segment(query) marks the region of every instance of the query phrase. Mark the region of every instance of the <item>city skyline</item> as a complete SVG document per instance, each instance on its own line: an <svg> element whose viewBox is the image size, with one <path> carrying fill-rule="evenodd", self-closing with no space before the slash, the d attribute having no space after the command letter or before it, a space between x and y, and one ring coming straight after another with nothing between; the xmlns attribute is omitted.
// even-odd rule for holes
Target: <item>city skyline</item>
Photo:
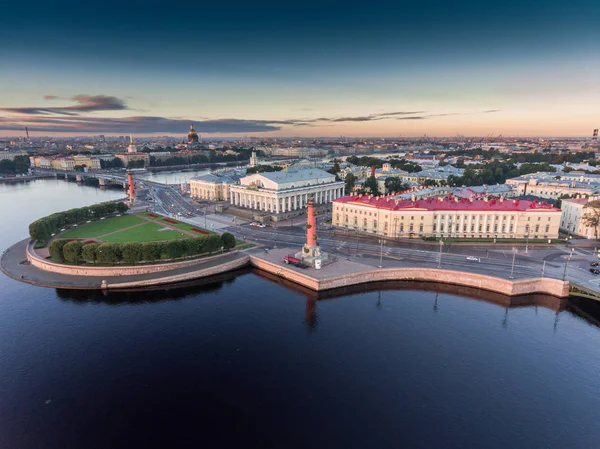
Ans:
<svg viewBox="0 0 600 449"><path fill-rule="evenodd" d="M3 94L0 98L0 136L21 135L26 125L32 136L107 135L185 135L191 122L203 137L240 136L283 137L346 137L451 136L590 136L600 121L600 87L595 79L600 63L595 56L600 35L597 23L600 5L590 0L576 0L570 3L533 1L523 4L512 0L496 6L466 0L452 5L437 0L423 5L387 1L374 6L308 2L298 6L266 2L259 4L197 5L186 2L123 4L110 1L92 7L69 1L50 4L35 1L28 3L27 11L13 3L0 19Z"/></svg>

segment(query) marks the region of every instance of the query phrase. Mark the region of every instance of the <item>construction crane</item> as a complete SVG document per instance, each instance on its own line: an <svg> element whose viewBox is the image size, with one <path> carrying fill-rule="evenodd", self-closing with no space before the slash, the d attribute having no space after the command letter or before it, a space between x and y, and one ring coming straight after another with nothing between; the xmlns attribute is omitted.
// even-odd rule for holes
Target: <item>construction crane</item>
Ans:
<svg viewBox="0 0 600 449"><path fill-rule="evenodd" d="M27 139L28 140L30 140L29 131L28 133L28 129L26 126L25 128Z"/></svg>

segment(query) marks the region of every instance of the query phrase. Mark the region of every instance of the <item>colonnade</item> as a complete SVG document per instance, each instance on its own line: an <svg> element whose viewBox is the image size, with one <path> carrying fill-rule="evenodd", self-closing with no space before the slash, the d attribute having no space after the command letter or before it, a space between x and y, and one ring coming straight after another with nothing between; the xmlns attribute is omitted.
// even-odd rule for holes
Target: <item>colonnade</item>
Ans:
<svg viewBox="0 0 600 449"><path fill-rule="evenodd" d="M242 207L279 214L301 209L305 206L309 199L311 194L313 194L315 204L322 204L329 203L335 199L344 195L344 186L337 186L326 188L321 187L318 191L310 191L312 190L285 192L253 190L242 187L232 187L230 193L230 201L232 205Z"/></svg>

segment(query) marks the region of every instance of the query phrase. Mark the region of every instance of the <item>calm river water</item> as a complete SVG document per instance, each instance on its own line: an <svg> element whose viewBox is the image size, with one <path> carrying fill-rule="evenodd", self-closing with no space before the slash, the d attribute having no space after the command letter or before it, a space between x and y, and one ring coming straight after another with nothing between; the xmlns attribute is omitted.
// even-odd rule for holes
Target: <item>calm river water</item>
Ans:
<svg viewBox="0 0 600 449"><path fill-rule="evenodd" d="M547 298L527 298L510 306L500 297L439 289L432 291L410 289L336 292L337 297L316 301L310 294L248 271L210 284L153 292L94 294L37 288L0 276L0 448L14 449L235 447L280 448L588 448L600 447L600 328L575 313L571 305ZM122 196L120 191L103 191L52 180L14 186L0 186L0 249L25 236L28 222L51 212Z"/></svg>

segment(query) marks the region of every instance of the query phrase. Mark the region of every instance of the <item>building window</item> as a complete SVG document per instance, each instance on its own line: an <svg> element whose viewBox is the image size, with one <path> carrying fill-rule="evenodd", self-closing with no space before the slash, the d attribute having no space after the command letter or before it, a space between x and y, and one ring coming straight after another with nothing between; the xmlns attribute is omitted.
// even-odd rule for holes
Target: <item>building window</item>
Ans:
<svg viewBox="0 0 600 449"><path fill-rule="evenodd" d="M539 225L536 225L535 231L536 235L539 231Z"/></svg>
<svg viewBox="0 0 600 449"><path fill-rule="evenodd" d="M413 224L410 224L410 230L409 228L410 232L413 232Z"/></svg>
<svg viewBox="0 0 600 449"><path fill-rule="evenodd" d="M467 230L467 226L465 223L463 226L463 232L466 232Z"/></svg>
<svg viewBox="0 0 600 449"><path fill-rule="evenodd" d="M411 220L414 220L414 216L411 216Z"/></svg>
<svg viewBox="0 0 600 449"><path fill-rule="evenodd" d="M377 222L375 219L373 222L373 228L376 229L377 227Z"/></svg>
<svg viewBox="0 0 600 449"><path fill-rule="evenodd" d="M433 232L436 232L437 228L437 223L434 223L433 226Z"/></svg>
<svg viewBox="0 0 600 449"><path fill-rule="evenodd" d="M443 232L444 232L444 226L443 222L440 226L440 231Z"/></svg>
<svg viewBox="0 0 600 449"><path fill-rule="evenodd" d="M419 228L419 232L423 232L423 224L420 224Z"/></svg>
<svg viewBox="0 0 600 449"><path fill-rule="evenodd" d="M546 233L550 232L549 231L550 225L546 225L545 230Z"/></svg>
<svg viewBox="0 0 600 449"><path fill-rule="evenodd" d="M363 220L363 227L366 228L367 228L367 220L365 217Z"/></svg>

